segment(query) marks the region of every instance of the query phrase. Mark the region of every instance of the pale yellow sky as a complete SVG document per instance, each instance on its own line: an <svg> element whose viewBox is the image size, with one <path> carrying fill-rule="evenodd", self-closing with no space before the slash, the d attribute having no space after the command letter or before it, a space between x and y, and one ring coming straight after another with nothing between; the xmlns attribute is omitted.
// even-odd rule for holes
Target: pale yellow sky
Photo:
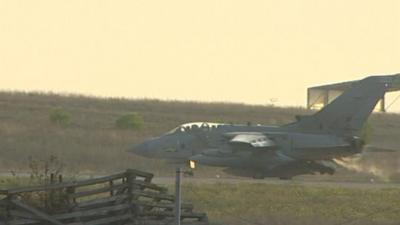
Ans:
<svg viewBox="0 0 400 225"><path fill-rule="evenodd" d="M387 74L400 72L400 0L286 0L264 1L204 0L125 0L0 0L0 90L37 90L135 98L145 97L167 99L244 102L254 104L267 104L271 98L276 98L279 105L304 105L307 86L354 79L373 74Z"/></svg>

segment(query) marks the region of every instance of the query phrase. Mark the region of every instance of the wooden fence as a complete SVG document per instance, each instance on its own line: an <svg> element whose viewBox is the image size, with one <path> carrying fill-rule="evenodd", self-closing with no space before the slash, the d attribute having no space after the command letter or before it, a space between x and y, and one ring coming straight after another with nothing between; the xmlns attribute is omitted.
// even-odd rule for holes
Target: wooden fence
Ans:
<svg viewBox="0 0 400 225"><path fill-rule="evenodd" d="M127 171L105 177L92 179L70 183L60 183L42 186L17 188L5 190L0 190L0 210L2 214L0 225L37 225L41 224L62 225L100 225L104 224L117 225L174 225L174 196L169 194L166 188L151 183L153 174L131 169ZM209 225L206 213L193 213L193 206L189 204L182 204L181 225Z"/></svg>

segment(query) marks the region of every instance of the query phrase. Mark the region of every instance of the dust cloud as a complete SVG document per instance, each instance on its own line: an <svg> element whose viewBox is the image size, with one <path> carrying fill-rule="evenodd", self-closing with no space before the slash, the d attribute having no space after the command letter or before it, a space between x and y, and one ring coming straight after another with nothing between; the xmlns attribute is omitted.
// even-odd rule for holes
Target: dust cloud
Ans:
<svg viewBox="0 0 400 225"><path fill-rule="evenodd" d="M391 153L363 153L363 154L350 157L342 158L338 159L334 159L334 162L343 167L351 171L370 174L375 176L385 181L400 181L400 155Z"/></svg>

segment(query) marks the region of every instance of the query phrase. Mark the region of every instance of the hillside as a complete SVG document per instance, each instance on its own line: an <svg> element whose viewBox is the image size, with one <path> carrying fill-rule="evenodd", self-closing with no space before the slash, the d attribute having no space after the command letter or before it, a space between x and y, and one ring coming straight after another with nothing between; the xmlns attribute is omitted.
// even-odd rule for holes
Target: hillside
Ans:
<svg viewBox="0 0 400 225"><path fill-rule="evenodd" d="M27 169L29 156L39 159L55 155L65 164L68 171L75 172L110 172L132 167L158 173L171 166L157 160L148 160L126 152L131 146L148 138L160 135L183 123L194 121L210 121L232 123L253 123L281 125L292 121L296 114L310 114L311 112L302 108L282 108L270 106L260 106L239 104L184 102L174 101L114 99L110 99L80 96L66 96L51 94L11 92L0 92L0 170L4 171L15 170L22 171ZM399 146L400 118L399 114L373 114L369 122L373 129L372 142L377 145L383 144L386 148ZM125 130L115 127L115 120L123 114L135 112L141 115L144 121L144 127L139 130ZM49 120L49 115L55 108L62 108L70 114L71 122L69 126L65 127L58 126ZM381 154L374 154L368 160L380 164L397 168L398 162L396 157Z"/></svg>

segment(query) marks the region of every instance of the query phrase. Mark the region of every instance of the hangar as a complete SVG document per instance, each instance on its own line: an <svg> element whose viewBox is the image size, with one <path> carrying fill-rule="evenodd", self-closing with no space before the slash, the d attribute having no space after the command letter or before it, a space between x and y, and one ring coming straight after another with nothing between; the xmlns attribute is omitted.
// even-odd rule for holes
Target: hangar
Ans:
<svg viewBox="0 0 400 225"><path fill-rule="evenodd" d="M350 81L330 84L318 86L311 87L307 89L307 109L313 109L317 110L322 108L331 102L340 95L346 90L351 87L353 83L358 82L358 80ZM378 103L374 111L386 112L387 108L386 101L385 102L385 95ZM388 92L393 92L400 91L400 82L396 82L389 90ZM391 103L388 107L389 107L393 104ZM399 98L397 98L393 101L395 101Z"/></svg>

